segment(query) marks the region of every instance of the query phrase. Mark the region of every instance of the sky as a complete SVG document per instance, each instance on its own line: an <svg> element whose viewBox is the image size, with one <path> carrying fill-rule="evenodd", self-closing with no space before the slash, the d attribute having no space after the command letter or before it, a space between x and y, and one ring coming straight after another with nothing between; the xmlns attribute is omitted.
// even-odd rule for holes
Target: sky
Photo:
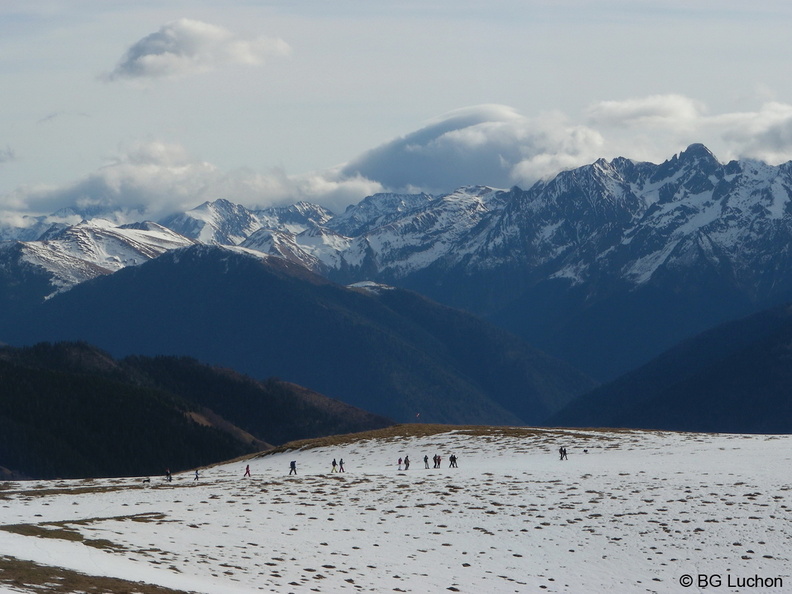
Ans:
<svg viewBox="0 0 792 594"><path fill-rule="evenodd" d="M706 144L722 162L745 157L776 164L792 160L792 36L792 4L785 0L767 0L748 4L734 0L489 0L428 0L393 3L368 0L251 1L0 0L0 220L14 220L25 214L48 214L68 206L109 208L152 220L222 197L255 209L307 200L338 211L378 191L443 193L468 184L523 188L566 169L617 156L660 163L697 141Z"/></svg>

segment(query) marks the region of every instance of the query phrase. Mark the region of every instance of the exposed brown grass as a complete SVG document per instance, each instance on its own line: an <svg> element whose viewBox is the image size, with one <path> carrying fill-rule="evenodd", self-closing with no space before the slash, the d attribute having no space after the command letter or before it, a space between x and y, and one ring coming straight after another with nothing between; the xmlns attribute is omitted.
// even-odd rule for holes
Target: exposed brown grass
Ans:
<svg viewBox="0 0 792 594"><path fill-rule="evenodd" d="M30 524L16 524L14 525L8 525L0 526L2 530L23 536L66 540L73 541L82 541L83 537L76 530L61 527L53 528L47 528L42 525Z"/></svg>
<svg viewBox="0 0 792 594"><path fill-rule="evenodd" d="M7 499L11 496L38 497L64 495L64 494L73 495L90 494L105 493L133 489L141 489L145 487L138 485L119 485L117 486L87 486L61 487L15 490L8 490L3 493L3 497Z"/></svg>
<svg viewBox="0 0 792 594"><path fill-rule="evenodd" d="M93 523L111 520L120 521L129 520L139 522L159 522L164 520L164 514L156 513L145 513L132 515L54 522L45 522L38 524L17 524L0 526L1 530L25 536L32 537L58 539L79 542L92 547L117 552L123 552L127 549L122 546L105 539L88 539L72 526L77 525L89 525Z"/></svg>
<svg viewBox="0 0 792 594"><path fill-rule="evenodd" d="M396 440L412 437L423 437L452 432L476 436L559 439L573 436L577 439L614 439L610 434L627 433L632 430L606 429L585 429L589 434L582 434L575 430L560 428L542 428L498 426L425 424L400 424L382 429L294 441L277 447L269 451L248 456L248 458L260 457L292 450L307 450L319 447L336 447L374 439L383 441Z"/></svg>
<svg viewBox="0 0 792 594"><path fill-rule="evenodd" d="M132 582L115 578L96 576L91 576L61 568L42 565L29 561L21 560L7 556L0 556L0 583L31 591L37 591L60 594L86 593L91 594L187 594L186 592L149 584Z"/></svg>

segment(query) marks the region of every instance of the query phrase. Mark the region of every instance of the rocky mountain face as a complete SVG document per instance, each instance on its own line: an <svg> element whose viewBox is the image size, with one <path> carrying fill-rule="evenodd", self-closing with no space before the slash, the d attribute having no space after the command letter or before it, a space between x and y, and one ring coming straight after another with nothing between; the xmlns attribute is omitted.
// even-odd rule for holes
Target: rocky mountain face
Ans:
<svg viewBox="0 0 792 594"><path fill-rule="evenodd" d="M647 361L678 342L714 325L792 299L792 208L792 164L773 166L749 160L722 164L703 145L694 145L660 165L618 158L567 171L527 189L496 190L484 187L465 187L445 195L409 194L375 194L337 215L309 203L254 211L221 199L160 222L187 241L238 246L289 260L344 285L368 280L411 289L440 302L481 315L599 379L611 379ZM38 259L25 273L39 281L45 269L52 289L63 290L109 266L107 260L83 250L75 261ZM42 239L0 251L0 277L18 274L7 262L20 262L20 252L37 250Z"/></svg>

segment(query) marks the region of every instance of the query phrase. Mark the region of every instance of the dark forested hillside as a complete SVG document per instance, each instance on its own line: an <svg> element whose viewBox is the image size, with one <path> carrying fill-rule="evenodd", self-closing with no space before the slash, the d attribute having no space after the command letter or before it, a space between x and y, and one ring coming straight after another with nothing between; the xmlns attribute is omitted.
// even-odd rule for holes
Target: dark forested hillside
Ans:
<svg viewBox="0 0 792 594"><path fill-rule="evenodd" d="M13 475L42 478L162 474L168 468L175 471L229 459L285 441L388 426L389 421L278 380L260 383L230 371L208 367L187 359L135 357L127 361L116 361L106 353L86 344L64 343L42 344L22 349L0 348L0 468Z"/></svg>
<svg viewBox="0 0 792 594"><path fill-rule="evenodd" d="M99 375L44 369L0 361L0 465L21 475L41 478L162 474L168 467L178 470L231 458L257 449L253 444L240 441L229 434L197 423L187 416L194 406L161 390L131 385Z"/></svg>
<svg viewBox="0 0 792 594"><path fill-rule="evenodd" d="M148 357L132 356L121 361L125 368L138 374L147 381L202 407L207 407L235 425L275 445L295 440L385 427L393 424L390 420L327 397L297 385L272 378L261 382L228 369L207 366L187 357Z"/></svg>
<svg viewBox="0 0 792 594"><path fill-rule="evenodd" d="M578 399L549 420L551 425L622 427L718 432L751 433L788 433L792 432L792 306L787 305L762 312L746 318L720 326L686 341L628 375L600 387Z"/></svg>

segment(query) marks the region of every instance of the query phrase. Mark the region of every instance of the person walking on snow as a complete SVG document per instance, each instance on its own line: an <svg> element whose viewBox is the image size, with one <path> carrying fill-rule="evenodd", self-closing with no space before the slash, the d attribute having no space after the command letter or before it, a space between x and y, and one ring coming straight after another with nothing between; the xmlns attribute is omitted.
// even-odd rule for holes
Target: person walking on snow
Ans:
<svg viewBox="0 0 792 594"><path fill-rule="evenodd" d="M424 458L425 468L427 469L429 468L428 461L428 455L425 455Z"/></svg>
<svg viewBox="0 0 792 594"><path fill-rule="evenodd" d="M335 458L332 461L332 468L331 473L336 473L337 471L337 462Z"/></svg>
<svg viewBox="0 0 792 594"><path fill-rule="evenodd" d="M398 460L398 470L402 470L402 459L401 456Z"/></svg>
<svg viewBox="0 0 792 594"><path fill-rule="evenodd" d="M243 478L246 477L250 477L251 475L250 470L250 466L248 465L246 465L245 474L244 472Z"/></svg>
<svg viewBox="0 0 792 594"><path fill-rule="evenodd" d="M405 456L404 461L404 469L408 471L409 467L410 462L408 456Z"/></svg>
<svg viewBox="0 0 792 594"><path fill-rule="evenodd" d="M345 473L343 457L339 461L339 472L343 473L344 471Z"/></svg>
<svg viewBox="0 0 792 594"><path fill-rule="evenodd" d="M290 464L289 469L290 467L289 475L295 474L294 475L298 474L297 473L296 468L296 461L291 461Z"/></svg>

